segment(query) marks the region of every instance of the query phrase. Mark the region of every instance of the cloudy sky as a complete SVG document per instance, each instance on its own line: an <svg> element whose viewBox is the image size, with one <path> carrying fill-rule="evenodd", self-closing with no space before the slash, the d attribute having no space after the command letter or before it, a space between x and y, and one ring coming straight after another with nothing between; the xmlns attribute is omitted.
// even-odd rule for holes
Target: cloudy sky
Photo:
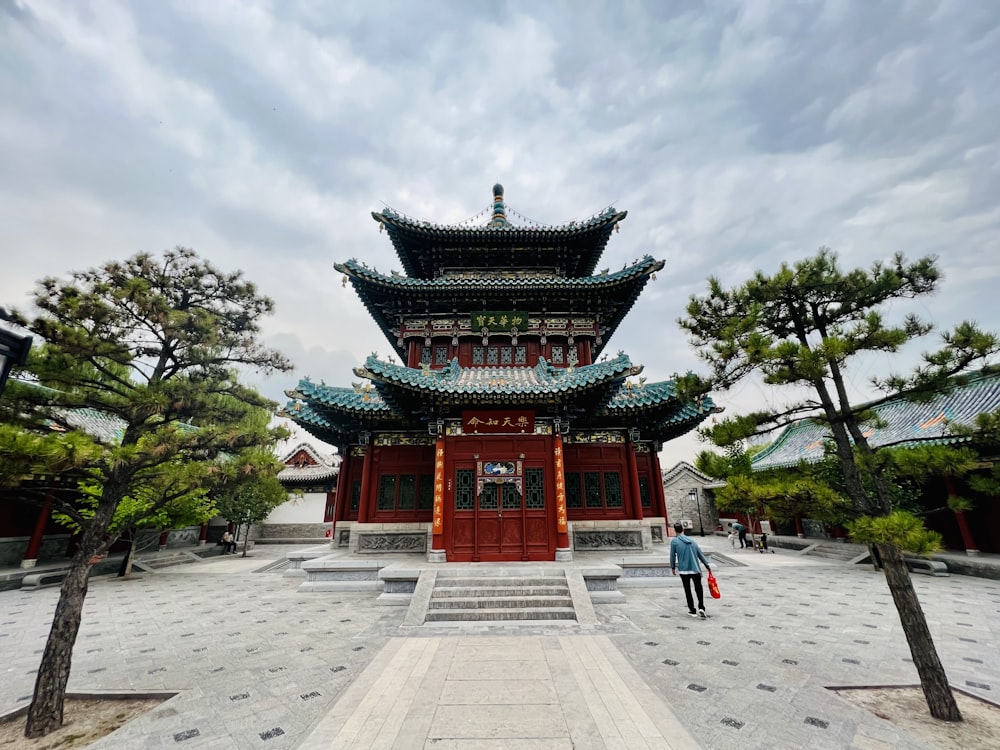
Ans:
<svg viewBox="0 0 1000 750"><path fill-rule="evenodd" d="M303 375L345 386L369 352L391 350L332 264L355 256L385 272L401 266L368 212L387 206L428 221L459 222L489 206L493 182L503 182L509 207L539 223L557 224L587 217L609 205L630 211L600 264L615 269L647 253L667 262L607 347L626 351L652 381L700 366L675 321L711 274L731 285L830 245L846 267L864 266L897 252L938 255L946 277L938 295L892 312L918 312L944 328L969 317L997 331L1000 231L1000 4L989 0L854 2L381 2L312 1L108 2L0 0L0 304L25 308L36 280L143 252L187 245L226 270L241 268L278 306L265 327L266 340L296 362L296 372L261 384L275 401ZM751 383L715 397L731 414L781 400L778 395ZM851 371L856 387L935 343L929 340L903 357L867 362ZM663 466L693 457L700 444L686 438L665 446Z"/></svg>

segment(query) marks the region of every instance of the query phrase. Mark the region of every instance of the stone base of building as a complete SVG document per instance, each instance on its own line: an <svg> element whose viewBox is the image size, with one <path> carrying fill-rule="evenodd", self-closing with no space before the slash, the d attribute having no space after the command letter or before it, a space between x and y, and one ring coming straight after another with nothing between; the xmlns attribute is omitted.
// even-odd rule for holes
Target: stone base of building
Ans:
<svg viewBox="0 0 1000 750"><path fill-rule="evenodd" d="M430 523L361 523L349 521L339 521L336 526L334 545L339 548L346 548L353 554L425 553L432 548L432 531Z"/></svg>
<svg viewBox="0 0 1000 750"><path fill-rule="evenodd" d="M568 524L571 543L574 550L578 552L593 551L634 551L649 550L659 545L664 545L668 537L666 529L666 519L662 517L652 517L639 520L598 521L572 521Z"/></svg>

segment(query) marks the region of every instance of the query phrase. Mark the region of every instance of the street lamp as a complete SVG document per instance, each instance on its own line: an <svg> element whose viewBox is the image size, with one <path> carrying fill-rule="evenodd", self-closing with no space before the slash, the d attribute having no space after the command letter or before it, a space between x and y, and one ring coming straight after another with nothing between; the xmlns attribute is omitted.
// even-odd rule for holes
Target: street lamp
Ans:
<svg viewBox="0 0 1000 750"><path fill-rule="evenodd" d="M0 393L3 392L9 373L14 366L21 366L25 364L32 341L31 336L22 335L5 327L0 327ZM0 307L0 318L7 320L6 312Z"/></svg>
<svg viewBox="0 0 1000 750"><path fill-rule="evenodd" d="M696 488L690 488L688 492L689 501L693 499L696 503L699 522L699 532L702 537L704 537L704 526L700 508L700 499L698 491Z"/></svg>

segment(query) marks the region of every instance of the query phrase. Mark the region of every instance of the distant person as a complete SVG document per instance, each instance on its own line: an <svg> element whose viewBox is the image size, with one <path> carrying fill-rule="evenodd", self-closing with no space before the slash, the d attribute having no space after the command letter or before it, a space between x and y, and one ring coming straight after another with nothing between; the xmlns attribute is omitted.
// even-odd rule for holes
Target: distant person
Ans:
<svg viewBox="0 0 1000 750"><path fill-rule="evenodd" d="M671 539L670 548L670 563L672 575L680 574L690 616L705 619L707 615L704 605L702 578L699 562L704 565L706 570L710 571L710 565L696 542L685 534L683 526L678 522L673 525L676 536ZM697 600L697 611L695 607L691 588L693 584Z"/></svg>
<svg viewBox="0 0 1000 750"><path fill-rule="evenodd" d="M727 536L727 538L731 548L735 548L737 536L736 532L731 530Z"/></svg>
<svg viewBox="0 0 1000 750"><path fill-rule="evenodd" d="M746 538L747 528L742 524L737 522L728 524L737 532L741 550L749 546Z"/></svg>
<svg viewBox="0 0 1000 750"><path fill-rule="evenodd" d="M223 535L222 540L224 548L223 554L235 553L236 549L236 542L231 532L227 530Z"/></svg>

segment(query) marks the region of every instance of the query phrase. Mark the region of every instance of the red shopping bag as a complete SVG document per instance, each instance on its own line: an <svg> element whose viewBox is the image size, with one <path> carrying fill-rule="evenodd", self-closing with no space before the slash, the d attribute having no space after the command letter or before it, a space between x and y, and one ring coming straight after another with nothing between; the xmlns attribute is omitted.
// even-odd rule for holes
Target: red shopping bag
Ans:
<svg viewBox="0 0 1000 750"><path fill-rule="evenodd" d="M707 575L707 584L712 598L717 599L721 599L721 594L715 576L710 570Z"/></svg>

